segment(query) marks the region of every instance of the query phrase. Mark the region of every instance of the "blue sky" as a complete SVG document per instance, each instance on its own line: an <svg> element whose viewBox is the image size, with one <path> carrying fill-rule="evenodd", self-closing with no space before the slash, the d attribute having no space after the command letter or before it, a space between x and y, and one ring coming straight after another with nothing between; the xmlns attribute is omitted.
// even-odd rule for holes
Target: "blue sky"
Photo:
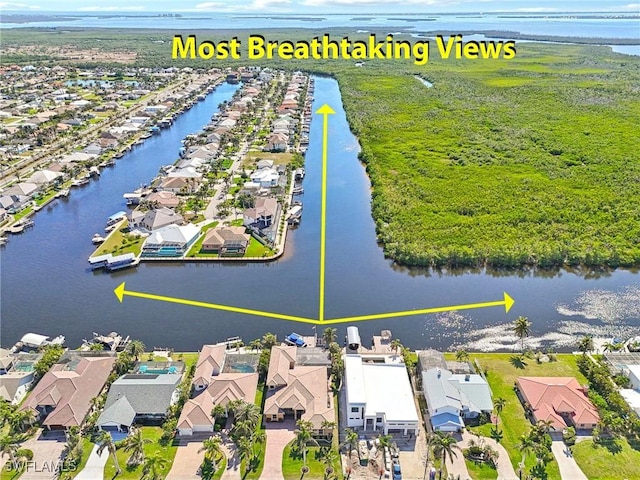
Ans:
<svg viewBox="0 0 640 480"><path fill-rule="evenodd" d="M17 0L15 1L0 1L0 10L5 12L14 10L100 12L156 12L160 11L199 12L262 13L294 13L298 14L317 13L412 13L500 11L539 12L574 11L622 11L640 14L640 3L628 3L612 0L567 0L563 1L545 0L532 1L518 0L211 0L185 0L178 2L170 0Z"/></svg>

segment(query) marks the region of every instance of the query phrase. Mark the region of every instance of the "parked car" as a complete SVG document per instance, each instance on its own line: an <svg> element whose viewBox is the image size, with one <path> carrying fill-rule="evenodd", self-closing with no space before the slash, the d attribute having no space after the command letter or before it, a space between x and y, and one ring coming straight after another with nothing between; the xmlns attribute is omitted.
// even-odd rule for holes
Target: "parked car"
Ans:
<svg viewBox="0 0 640 480"><path fill-rule="evenodd" d="M401 470L399 462L394 460L392 469L393 477L392 475L393 480L402 480Z"/></svg>

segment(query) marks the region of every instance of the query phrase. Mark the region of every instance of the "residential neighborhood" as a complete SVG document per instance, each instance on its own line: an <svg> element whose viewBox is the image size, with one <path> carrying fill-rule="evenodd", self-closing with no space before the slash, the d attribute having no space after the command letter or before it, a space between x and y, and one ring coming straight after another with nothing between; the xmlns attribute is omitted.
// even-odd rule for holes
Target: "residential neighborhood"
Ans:
<svg viewBox="0 0 640 480"><path fill-rule="evenodd" d="M387 330L373 336L369 347L363 344L357 327L351 325L341 347L334 328L326 328L321 336L292 334L280 341L271 332L246 344L238 337L203 345L198 353L174 353L170 348L147 351L142 341L98 336L74 351L42 336L28 333L18 347L2 350L0 377L2 424L2 464L21 466L22 478L46 478L42 474L26 468L23 458L54 454L59 478L110 478L128 473L137 477L154 470L153 478L184 479L245 477L271 479L316 478L441 478L480 478L589 478L581 470L592 450L617 446L624 451L633 440L640 422L637 412L639 356L627 348L598 353L589 337L583 338L572 355L523 351L499 354L476 354L464 351L409 350ZM602 397L617 398L616 403L602 403Z"/></svg>

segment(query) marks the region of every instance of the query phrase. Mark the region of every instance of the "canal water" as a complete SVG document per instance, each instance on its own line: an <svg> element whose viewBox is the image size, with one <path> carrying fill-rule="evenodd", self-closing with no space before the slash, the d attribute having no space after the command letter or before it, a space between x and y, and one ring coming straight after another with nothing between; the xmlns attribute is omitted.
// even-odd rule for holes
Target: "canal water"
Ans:
<svg viewBox="0 0 640 480"><path fill-rule="evenodd" d="M311 325L128 297L120 305L112 291L123 281L130 290L307 317L318 318L322 119L316 115L312 123L306 169L303 218L300 226L289 234L286 254L276 262L258 264L188 263L154 263L111 274L90 271L86 260L92 251L91 238L95 232L102 232L107 216L126 207L121 195L152 179L160 166L175 161L182 137L203 128L222 101L229 99L239 86L223 84L159 135L151 138L86 187L74 190L67 200L59 200L36 215L34 228L19 236L14 236L0 252L1 286L1 344L9 347L27 331L66 336L71 347L96 332L116 331L142 339L147 346L167 346L180 350L194 350L205 344L239 334L247 342L269 331L282 335L295 331L306 336L314 333ZM326 103L337 112L329 117L327 210L326 319L498 300L506 290L517 302L507 315L502 307L363 322L358 324L365 345L372 334L388 329L407 346L414 348L449 348L460 344L477 349L511 348L516 341L509 328L516 316L525 315L534 323L530 346L551 346L559 351L573 347L575 336L585 333L622 337L640 333L640 291L637 273L624 270L597 273L553 272L436 272L395 266L381 254L370 213L370 183L357 157L359 146L348 127L336 81L317 76L313 111ZM340 337L344 336L347 324L337 324Z"/></svg>

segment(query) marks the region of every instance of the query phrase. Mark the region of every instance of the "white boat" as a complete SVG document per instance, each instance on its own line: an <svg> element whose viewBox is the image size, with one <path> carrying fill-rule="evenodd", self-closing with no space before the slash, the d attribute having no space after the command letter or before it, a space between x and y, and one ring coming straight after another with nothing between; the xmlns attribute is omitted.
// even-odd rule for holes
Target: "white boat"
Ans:
<svg viewBox="0 0 640 480"><path fill-rule="evenodd" d="M99 176L100 174L99 168L95 166L91 166L88 173L89 176Z"/></svg>
<svg viewBox="0 0 640 480"><path fill-rule="evenodd" d="M72 186L74 187L81 186L85 185L89 183L89 179L85 178L74 179L71 185Z"/></svg>
<svg viewBox="0 0 640 480"><path fill-rule="evenodd" d="M92 243L95 244L100 244L104 242L105 240L106 239L99 234L100 233L95 233L92 239Z"/></svg>

